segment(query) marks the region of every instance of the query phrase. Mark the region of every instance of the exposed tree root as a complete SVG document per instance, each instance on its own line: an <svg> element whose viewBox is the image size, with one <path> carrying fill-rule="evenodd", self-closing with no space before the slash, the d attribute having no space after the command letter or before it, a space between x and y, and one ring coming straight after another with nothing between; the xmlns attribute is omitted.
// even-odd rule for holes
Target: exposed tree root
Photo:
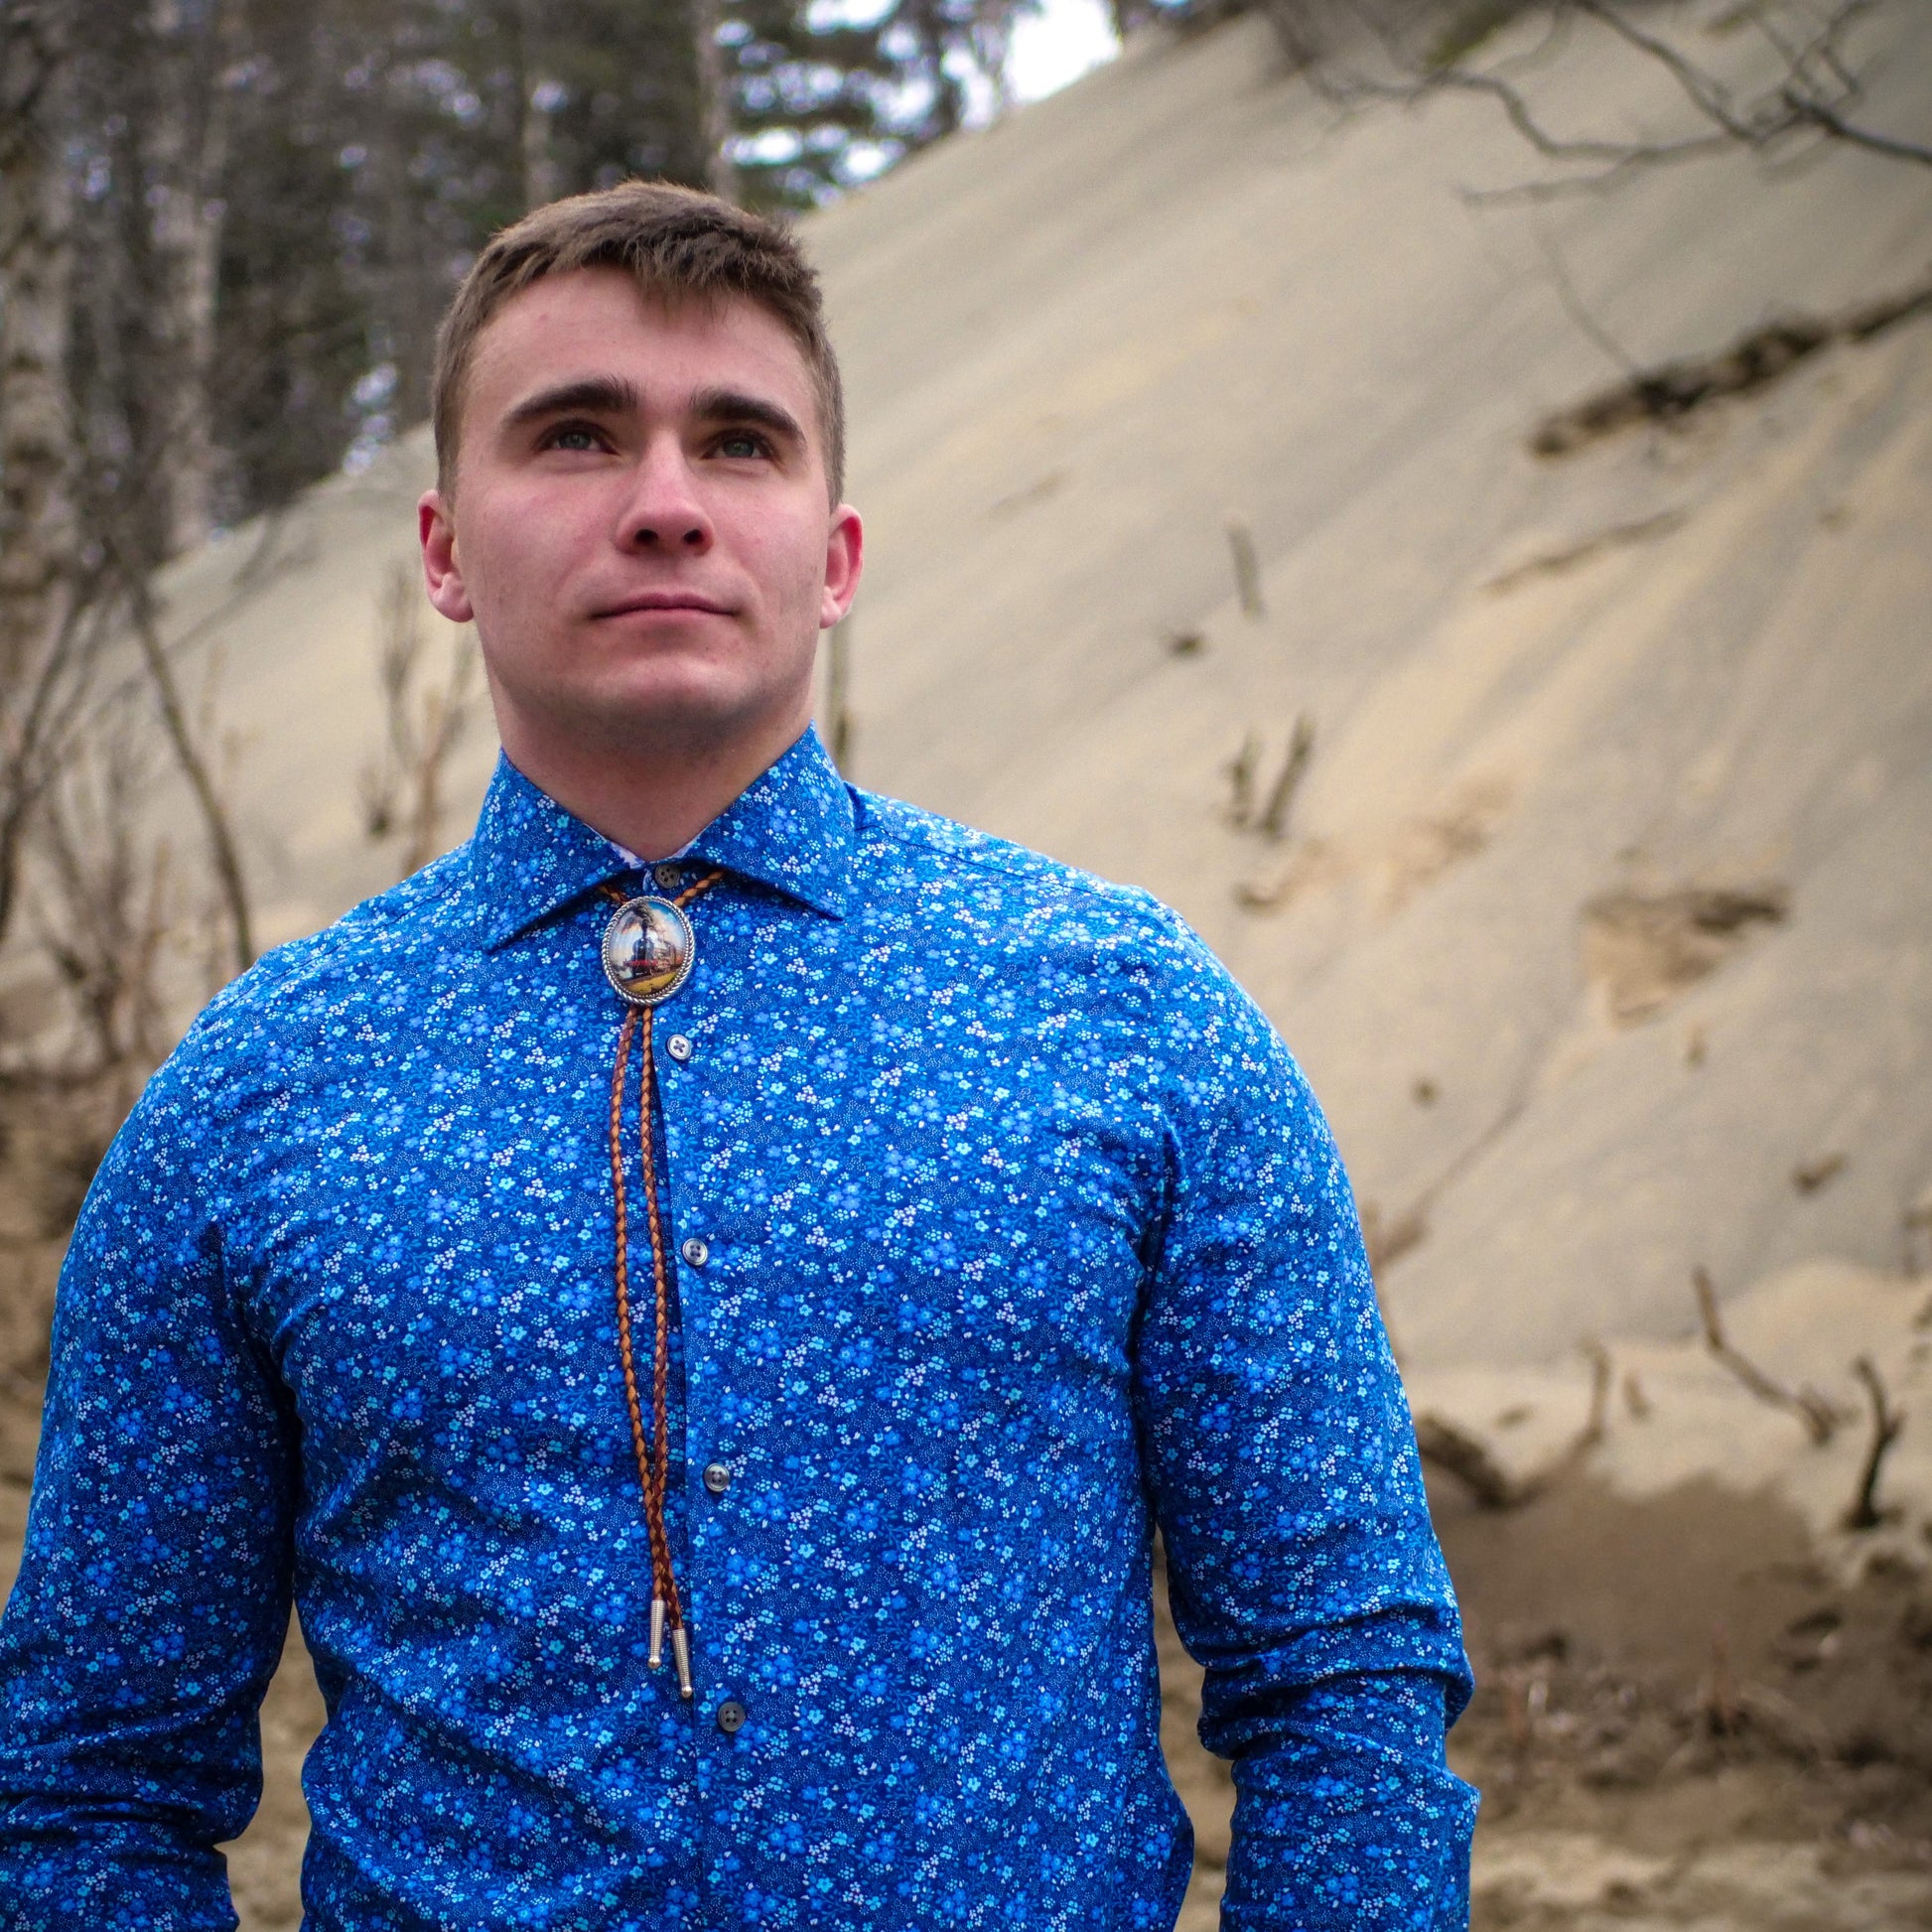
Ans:
<svg viewBox="0 0 1932 1932"><path fill-rule="evenodd" d="M1481 1439L1459 1425L1429 1411L1414 1419L1418 1446L1424 1460L1458 1480L1479 1508L1501 1511L1522 1507L1574 1472L1600 1443L1605 1434L1612 1381L1612 1360L1601 1344L1591 1343L1587 1348L1593 1374L1588 1418L1573 1439L1545 1466L1514 1477L1497 1460Z"/></svg>
<svg viewBox="0 0 1932 1932"><path fill-rule="evenodd" d="M1676 360L1633 373L1612 386L1546 417L1531 434L1528 445L1534 455L1552 459L1568 455L1599 439L1645 422L1671 424L1721 399L1755 392L1781 379L1800 363L1833 344L1868 342L1907 320L1932 313L1932 279L1901 293L1828 318L1796 316L1772 322L1742 336L1714 355Z"/></svg>

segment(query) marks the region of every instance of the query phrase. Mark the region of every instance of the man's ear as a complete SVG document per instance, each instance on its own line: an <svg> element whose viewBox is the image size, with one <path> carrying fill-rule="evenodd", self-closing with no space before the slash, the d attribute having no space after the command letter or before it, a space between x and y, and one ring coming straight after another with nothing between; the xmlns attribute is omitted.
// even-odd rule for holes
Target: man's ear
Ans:
<svg viewBox="0 0 1932 1932"><path fill-rule="evenodd" d="M419 537L426 587L431 604L439 614L455 624L473 621L475 613L457 556L456 537L452 505L438 489L430 489L419 501Z"/></svg>
<svg viewBox="0 0 1932 1932"><path fill-rule="evenodd" d="M820 628L829 629L845 617L855 599L863 568L863 525L858 512L849 504L840 504L833 514L827 545L825 584L821 606Z"/></svg>

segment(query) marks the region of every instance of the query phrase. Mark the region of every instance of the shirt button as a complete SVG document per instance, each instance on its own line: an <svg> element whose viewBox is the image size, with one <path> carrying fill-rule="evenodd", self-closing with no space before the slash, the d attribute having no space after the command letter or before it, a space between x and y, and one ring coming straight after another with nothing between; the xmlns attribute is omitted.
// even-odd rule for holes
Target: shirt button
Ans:
<svg viewBox="0 0 1932 1932"><path fill-rule="evenodd" d="M656 886L663 892L674 892L682 885L682 874L676 866L667 864L655 867L653 875Z"/></svg>
<svg viewBox="0 0 1932 1932"><path fill-rule="evenodd" d="M680 1063L688 1062L692 1056L694 1049L693 1043L689 1037L680 1034L674 1034L668 1037L667 1049L672 1059Z"/></svg>
<svg viewBox="0 0 1932 1932"><path fill-rule="evenodd" d="M726 1466L718 1462L712 1462L705 1467L702 1474L702 1480L708 1491L714 1495L722 1495L729 1487L731 1480L731 1473Z"/></svg>
<svg viewBox="0 0 1932 1932"><path fill-rule="evenodd" d="M747 1708L736 1700L728 1700L719 1707L716 1714L716 1722L721 1731L728 1735L735 1734L746 1723L748 1716Z"/></svg>
<svg viewBox="0 0 1932 1932"><path fill-rule="evenodd" d="M685 1239L681 1245L680 1252L686 1263L695 1268L702 1268L708 1260L709 1251L707 1243L700 1238L693 1236Z"/></svg>

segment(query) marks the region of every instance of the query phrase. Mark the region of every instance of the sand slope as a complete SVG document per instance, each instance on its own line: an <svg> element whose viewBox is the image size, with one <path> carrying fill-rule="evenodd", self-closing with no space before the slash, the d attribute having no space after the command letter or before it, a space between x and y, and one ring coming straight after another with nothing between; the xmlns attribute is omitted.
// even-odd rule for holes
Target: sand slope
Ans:
<svg viewBox="0 0 1932 1932"><path fill-rule="evenodd" d="M1678 1333L1697 1263L1726 1292L1814 1254L1896 1268L1904 1213L1932 1179L1932 324L1819 356L1773 390L1716 409L1676 434L1630 433L1552 464L1525 453L1534 420L1616 374L1558 299L1551 251L1600 323L1640 359L1713 348L1785 307L1825 310L1898 286L1932 266L1932 198L1921 172L1843 154L1772 186L1741 160L1662 173L1621 193L1535 208L1470 206L1459 190L1523 180L1533 163L1492 115L1469 103L1340 121L1278 67L1260 26L1244 21L1183 43L1152 39L1111 69L812 218L853 392L853 497L870 513L871 574L852 627L858 777L1157 892L1199 926L1271 1013L1315 1077L1382 1237L1388 1308L1411 1364L1554 1360L1586 1333ZM427 451L416 436L360 477L328 483L271 532L242 531L171 574L171 622L218 656L252 865L271 937L307 929L388 880L394 853L362 836L353 776L377 741L373 613L387 559L407 556ZM1786 913L1689 940L1725 963L1694 984L1669 985L1687 941L1629 900L1690 888L1767 894ZM1251 733L1264 791L1306 712L1315 747L1284 840L1229 824L1229 763ZM1868 118L1907 131L1932 127L1932 14L1898 9ZM1549 84L1629 121L1658 109L1578 58ZM1223 523L1233 513L1253 530L1266 615L1241 613ZM480 726L452 768L452 839L479 795L492 750ZM1585 907L1619 895L1587 953Z"/></svg>

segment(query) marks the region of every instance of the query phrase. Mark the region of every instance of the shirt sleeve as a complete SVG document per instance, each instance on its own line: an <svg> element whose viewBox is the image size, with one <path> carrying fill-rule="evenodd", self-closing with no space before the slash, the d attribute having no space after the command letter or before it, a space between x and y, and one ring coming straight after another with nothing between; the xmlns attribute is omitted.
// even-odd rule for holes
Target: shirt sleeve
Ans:
<svg viewBox="0 0 1932 1932"><path fill-rule="evenodd" d="M185 1049L154 1080L110 1149L85 1201L58 1288L49 1387L22 1568L0 1623L0 1929L140 1928L142 1932L207 1932L235 1925L220 1843L240 1833L260 1798L259 1705L280 1652L289 1612L294 1435L275 1376L241 1322L224 1278L215 1158L208 1151L211 1067Z"/></svg>
<svg viewBox="0 0 1932 1932"><path fill-rule="evenodd" d="M1379 1315L1352 1197L1336 1149L1305 1079L1267 1021L1208 957L1193 948L1181 992L1163 1004L1163 1033L1177 1047L1169 1103L1169 1201L1149 1286L1135 1373L1153 1501L1167 1546L1175 1629L1205 1673L1200 1733L1207 1748L1233 1760L1237 1800L1222 1921L1226 1932L1466 1927L1474 1793L1446 1767L1444 1735L1471 1691L1454 1599L1429 1517L1411 1420Z"/></svg>

